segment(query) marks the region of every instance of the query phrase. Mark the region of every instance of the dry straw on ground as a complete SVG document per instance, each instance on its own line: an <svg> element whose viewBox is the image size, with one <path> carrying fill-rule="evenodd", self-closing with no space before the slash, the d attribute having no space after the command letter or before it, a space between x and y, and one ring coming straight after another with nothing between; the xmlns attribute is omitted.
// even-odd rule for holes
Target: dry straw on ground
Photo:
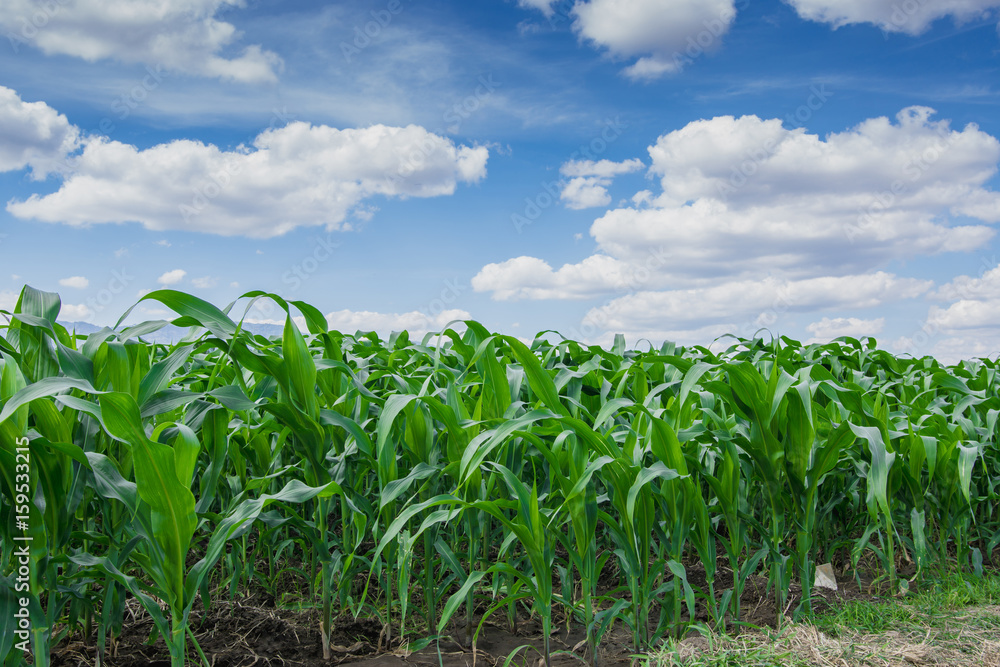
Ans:
<svg viewBox="0 0 1000 667"><path fill-rule="evenodd" d="M690 637L654 657L650 664L656 667L745 664L750 665L774 664L816 667L912 667L916 665L939 665L953 667L1000 667L1000 606L968 608L946 619L939 619L920 631L889 631L877 634L864 634L841 628L837 637L830 636L809 625L790 623L779 632L772 631L748 633L735 638L707 637Z"/></svg>

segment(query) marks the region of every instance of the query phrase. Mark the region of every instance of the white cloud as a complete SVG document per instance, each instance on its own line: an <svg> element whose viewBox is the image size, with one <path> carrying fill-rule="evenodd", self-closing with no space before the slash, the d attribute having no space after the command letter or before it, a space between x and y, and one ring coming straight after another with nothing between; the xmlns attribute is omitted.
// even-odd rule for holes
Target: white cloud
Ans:
<svg viewBox="0 0 1000 667"><path fill-rule="evenodd" d="M94 313L87 305L83 304L73 305L64 303L61 307L60 314L60 319L67 321L88 321L93 317Z"/></svg>
<svg viewBox="0 0 1000 667"><path fill-rule="evenodd" d="M942 301L973 300L1000 300L1000 269L996 265L995 257L991 260L982 259L979 277L964 275L958 276L929 295L932 299Z"/></svg>
<svg viewBox="0 0 1000 667"><path fill-rule="evenodd" d="M583 160L571 160L563 164L559 170L562 175L570 177L589 177L612 178L617 175L638 171L644 166L641 160L634 158L620 162L603 159L599 161Z"/></svg>
<svg viewBox="0 0 1000 667"><path fill-rule="evenodd" d="M331 312L326 315L328 326L332 329L347 334L374 331L384 338L395 332L406 330L412 336L421 336L426 333L442 331L452 321L472 319L470 313L460 309L448 309L435 314L429 314L419 311L412 311L404 313L384 313L372 311L354 311L345 309ZM266 301L256 303L251 309L245 321L257 324L267 324L284 325L285 319L273 319L274 306ZM292 318L302 331L307 328L303 317ZM452 328L465 328L456 324Z"/></svg>
<svg viewBox="0 0 1000 667"><path fill-rule="evenodd" d="M406 330L412 335L421 335L428 332L442 330L450 321L471 319L471 315L466 311L458 309L449 309L434 315L429 315L419 311L413 311L402 314L344 310L331 312L326 315L329 326L333 329L346 333L353 333L357 331L375 331L384 336L394 331Z"/></svg>
<svg viewBox="0 0 1000 667"><path fill-rule="evenodd" d="M19 297L19 293L7 290L0 290L0 310L5 310L12 313Z"/></svg>
<svg viewBox="0 0 1000 667"><path fill-rule="evenodd" d="M162 285L167 286L175 285L181 282L187 274L187 272L181 269L175 269L167 272L161 275L156 281Z"/></svg>
<svg viewBox="0 0 1000 667"><path fill-rule="evenodd" d="M807 344L818 343L825 343L842 336L847 336L857 338L868 336L875 336L883 331L886 318L864 319L845 317L830 318L824 317L821 321L814 322L806 326L806 330L813 334L813 338L806 341Z"/></svg>
<svg viewBox="0 0 1000 667"><path fill-rule="evenodd" d="M709 287L657 292L639 292L621 297L600 308L591 309L583 322L599 322L606 328L615 330L644 329L648 330L667 322L677 329L696 328L715 322L742 322L765 326L768 318L787 312L808 312L822 309L845 308L873 308L890 301L917 297L932 287L933 282L899 277L883 272L870 274L813 278L801 280L784 280L773 278L740 280Z"/></svg>
<svg viewBox="0 0 1000 667"><path fill-rule="evenodd" d="M555 271L545 260L527 256L523 256L484 266L471 281L473 289L478 292L492 292L494 300L549 299L585 299L616 290L620 291L646 284L651 277L650 268L659 268L670 256L662 248L651 254L646 267L636 265L602 254L590 256L577 264L568 264Z"/></svg>
<svg viewBox="0 0 1000 667"><path fill-rule="evenodd" d="M572 178L562 186L560 199L566 202L567 208L578 210L586 208L606 206L612 201L607 189L615 176L640 170L644 165L640 159L631 159L621 162L615 162L606 159L595 162L588 160L571 160L560 167L560 174Z"/></svg>
<svg viewBox="0 0 1000 667"><path fill-rule="evenodd" d="M623 72L632 79L652 79L678 71L707 51L717 47L719 39L726 33L736 14L733 0L591 0L576 2L571 13L575 16L573 26L580 36L600 47L606 48L612 57L621 58L641 57Z"/></svg>
<svg viewBox="0 0 1000 667"><path fill-rule="evenodd" d="M171 71L250 83L275 82L283 63L277 55L256 45L245 46L235 58L220 55L234 48L241 34L232 24L215 18L221 10L245 6L245 0L79 0L51 2L36 0L5 0L0 6L0 27L16 38L17 48L29 43L49 55L70 55L91 62L107 59L141 63Z"/></svg>
<svg viewBox="0 0 1000 667"><path fill-rule="evenodd" d="M58 281L61 286L77 289L86 289L89 285L89 281L86 277L78 276L65 278Z"/></svg>
<svg viewBox="0 0 1000 667"><path fill-rule="evenodd" d="M71 158L72 172L55 193L9 202L6 209L17 217L82 226L101 223L139 222L152 231L182 230L266 238L280 235L300 226L326 225L329 230L342 227L350 211L372 196L425 197L453 194L458 182L477 182L485 176L488 148L460 146L419 126L395 127L375 125L360 129L339 129L294 121L285 127L264 131L254 140L253 147L227 151L195 141L179 140L145 149L97 137L88 138L81 156Z"/></svg>
<svg viewBox="0 0 1000 667"><path fill-rule="evenodd" d="M697 121L660 137L649 149L651 174L660 177L661 193L644 190L631 198L635 205L611 210L594 221L589 233L596 242L596 254L555 268L542 258L524 256L484 266L471 282L477 292L491 292L494 299L585 299L615 292L628 294L612 301L614 316L592 311L585 322L591 328L649 334L724 331L728 327L771 326L759 318L779 289L789 292L789 304L776 313L864 309L919 296L933 285L882 272L889 262L983 247L995 234L992 223L1000 222L1000 194L988 187L1000 160L1000 142L972 125L953 131L946 121L931 121L932 110L916 106L902 111L894 122L884 118L871 119L845 131L823 137L782 127L781 120L723 117ZM831 311L829 323L843 316ZM875 318L857 320L873 325Z"/></svg>
<svg viewBox="0 0 1000 667"><path fill-rule="evenodd" d="M890 260L979 248L996 234L989 225L951 222L958 216L976 217L985 224L1000 221L1000 194L985 187L1000 160L1000 142L971 125L960 132L949 129L947 122L931 122L929 109L915 108L901 111L896 124L879 117L827 138L782 128L780 120L727 116L693 122L665 135L649 148L652 173L661 177L662 194L637 193L636 206L611 210L593 222L590 231L600 253L583 263L564 265L555 274L589 273L593 284L595 266L651 272L652 286L688 287L779 272L789 279L865 273L878 269ZM481 291L496 291L495 298L558 298L548 264L523 257L485 267L474 284ZM651 248L669 248L671 260L649 267ZM565 287L563 298L577 298L579 289ZM532 292L533 285L549 291ZM973 212L970 201L980 204Z"/></svg>
<svg viewBox="0 0 1000 667"><path fill-rule="evenodd" d="M980 264L978 276L961 275L929 294L929 298L936 301L951 302L944 306L932 305L923 321L915 324L910 332L894 341L892 346L896 351L921 356L929 353L944 363L956 363L961 360L1000 354L1000 270L995 257L989 260L984 257Z"/></svg>
<svg viewBox="0 0 1000 667"><path fill-rule="evenodd" d="M963 332L964 335L945 338L935 343L929 352L921 352L921 354L928 353L935 357L939 362L947 364L956 364L963 360L970 360L976 358L989 358L996 360L1000 354L1000 334L994 329L972 330ZM913 339L903 338L899 340L897 348L900 352L915 354L915 350L921 350L925 339L914 337Z"/></svg>
<svg viewBox="0 0 1000 667"><path fill-rule="evenodd" d="M937 327L949 331L967 330L987 328L993 328L1000 334L1000 298L988 298L984 299L964 299L957 301L945 308L931 306L928 316L928 321L934 323Z"/></svg>
<svg viewBox="0 0 1000 667"><path fill-rule="evenodd" d="M156 241L155 244L164 247L170 248L173 245L168 241L164 239L163 239Z"/></svg>
<svg viewBox="0 0 1000 667"><path fill-rule="evenodd" d="M762 200L792 201L820 197L822 207L832 203L838 216L846 209L856 212L859 206L880 213L885 207L907 220L915 212L948 210L957 215L969 215L991 222L1000 221L1000 194L982 187L996 173L1000 154L1000 142L971 123L961 131L951 129L948 121L932 121L933 108L914 106L897 113L895 124L886 117L872 118L848 130L821 138L802 129L786 130L779 119L762 120L756 116L722 117L697 121L659 138L650 151L653 162L650 171L660 176L666 199L676 203L702 198L715 198L747 209ZM886 191L893 201L888 207L872 199ZM893 195L890 188L897 181L902 192Z"/></svg>
<svg viewBox="0 0 1000 667"><path fill-rule="evenodd" d="M239 282L234 281L230 283L230 287L233 288L239 288L240 285Z"/></svg>
<svg viewBox="0 0 1000 667"><path fill-rule="evenodd" d="M610 180L593 177L578 177L572 179L563 186L560 195L560 199L565 202L567 208L575 210L597 207L604 207L611 203L611 197L607 190Z"/></svg>
<svg viewBox="0 0 1000 667"><path fill-rule="evenodd" d="M831 24L835 29L850 24L867 23L875 25L887 32L901 32L913 35L922 34L935 20L950 16L959 24L988 15L991 10L1000 7L1000 0L911 0L905 3L894 0L786 0L804 19Z"/></svg>
<svg viewBox="0 0 1000 667"><path fill-rule="evenodd" d="M70 124L66 117L42 102L24 102L14 90L0 86L0 172L18 170L30 165L34 179L42 179L50 172L55 170L59 162L78 145L78 129Z"/></svg>
<svg viewBox="0 0 1000 667"><path fill-rule="evenodd" d="M208 276L192 279L192 284L195 288L202 289L209 289L216 286L218 282L218 278Z"/></svg>
<svg viewBox="0 0 1000 667"><path fill-rule="evenodd" d="M554 12L551 6L559 0L518 0L518 6L525 8L533 8L543 12L547 17L552 15Z"/></svg>

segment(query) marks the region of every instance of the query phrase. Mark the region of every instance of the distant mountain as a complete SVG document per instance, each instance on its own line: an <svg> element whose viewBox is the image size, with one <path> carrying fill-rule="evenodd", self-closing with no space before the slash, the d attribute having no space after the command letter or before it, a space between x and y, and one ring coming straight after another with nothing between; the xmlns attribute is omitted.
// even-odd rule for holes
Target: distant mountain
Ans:
<svg viewBox="0 0 1000 667"><path fill-rule="evenodd" d="M139 337L148 342L168 344L174 343L182 339L189 333L190 329L175 326L171 324L167 324L161 328L153 332L141 334ZM266 337L281 336L283 332L283 326L274 324L266 324L244 323L243 329L257 335ZM74 331L79 335L87 336L104 328L85 322L63 322L58 322L70 332Z"/></svg>

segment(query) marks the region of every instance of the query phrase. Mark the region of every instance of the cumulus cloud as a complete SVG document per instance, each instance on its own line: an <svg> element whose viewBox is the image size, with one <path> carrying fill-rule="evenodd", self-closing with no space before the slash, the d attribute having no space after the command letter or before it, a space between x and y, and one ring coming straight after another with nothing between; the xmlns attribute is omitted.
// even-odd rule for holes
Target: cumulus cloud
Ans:
<svg viewBox="0 0 1000 667"><path fill-rule="evenodd" d="M17 170L30 167L36 180L45 178L68 153L76 149L79 139L78 129L69 123L66 117L43 102L26 102L13 90L0 85L0 172Z"/></svg>
<svg viewBox="0 0 1000 667"><path fill-rule="evenodd" d="M706 322L742 322L765 326L769 313L802 312L836 308L870 308L880 306L887 302L917 297L932 287L933 282L899 277L882 271L870 274L813 278L801 280L785 280L774 278L740 280L709 287L657 292L639 292L621 297L602 307L593 309L584 317L584 322L601 323L604 327L623 331L637 328L647 330L666 324L677 329L701 327Z"/></svg>
<svg viewBox="0 0 1000 667"><path fill-rule="evenodd" d="M831 24L835 29L850 24L866 23L875 25L887 32L898 32L914 35L922 33L936 20L950 16L959 24L990 15L991 11L1000 7L1000 0L912 0L906 3L895 0L786 0L804 19Z"/></svg>
<svg viewBox="0 0 1000 667"><path fill-rule="evenodd" d="M359 311L343 310L331 312L326 315L329 326L333 329L347 333L358 331L375 331L382 335L386 335L395 331L407 330L411 335L421 335L425 333L440 331L451 321L472 319L467 311L459 309L448 309L435 314L429 314L419 311L412 311L405 313L383 313L368 311Z"/></svg>
<svg viewBox="0 0 1000 667"><path fill-rule="evenodd" d="M394 332L406 331L412 336L417 337L429 333L442 331L451 321L472 319L470 313L460 309L449 309L434 313L427 313L420 311L413 311L402 313L385 313L374 311L355 311L346 309L331 312L325 316L330 329L349 334L373 331L385 338ZM250 323L284 325L285 319L274 319L274 308L269 302L263 301L254 305L249 312L245 321ZM308 327L303 317L294 317L293 319L302 331Z"/></svg>
<svg viewBox="0 0 1000 667"><path fill-rule="evenodd" d="M76 289L86 289L89 285L89 281L86 277L78 276L74 276L72 277L64 278L59 280L59 285Z"/></svg>
<svg viewBox="0 0 1000 667"><path fill-rule="evenodd" d="M966 275L957 276L952 281L941 286L929 295L931 299L939 301L982 300L1000 300L1000 269L996 265L996 258L989 260L984 258L981 263L979 276L975 277Z"/></svg>
<svg viewBox="0 0 1000 667"><path fill-rule="evenodd" d="M256 44L237 48L241 34L233 24L215 18L222 10L245 6L245 0L62 0L58 2L38 0L5 0L0 6L0 24L16 50L30 44L48 55L67 55L93 62L104 59L143 63L183 73L249 83L275 82L283 63L277 55Z"/></svg>
<svg viewBox="0 0 1000 667"><path fill-rule="evenodd" d="M181 269L177 269L163 273L157 280L157 282L165 286L170 286L175 285L181 282L187 274L187 272Z"/></svg>
<svg viewBox="0 0 1000 667"><path fill-rule="evenodd" d="M560 172L563 176L574 177L587 177L610 178L622 174L635 172L643 168L643 164L641 160L635 158L619 162L603 159L598 161L586 160L571 160L562 165Z"/></svg>
<svg viewBox="0 0 1000 667"><path fill-rule="evenodd" d="M624 60L637 59L622 72L632 80L651 80L679 71L699 57L717 48L736 16L735 0L576 0L518 0L519 6L540 11L555 25L557 19L572 20L572 28L580 37L606 52L611 58Z"/></svg>
<svg viewBox="0 0 1000 667"><path fill-rule="evenodd" d="M60 314L60 318L67 321L88 321L93 317L94 313L86 304L73 305L64 303L61 307Z"/></svg>
<svg viewBox="0 0 1000 667"><path fill-rule="evenodd" d="M873 337L882 332L885 322L885 317L870 319L862 319L851 317L845 317L829 318L825 317L819 321L811 323L806 326L806 330L813 334L813 338L806 341L807 344L818 343L825 343L842 336L858 338L869 336Z"/></svg>
<svg viewBox="0 0 1000 667"><path fill-rule="evenodd" d="M209 276L205 276L193 279L192 280L192 285L199 289L208 289L216 286L218 282L217 278Z"/></svg>
<svg viewBox="0 0 1000 667"><path fill-rule="evenodd" d="M697 121L660 137L649 149L651 175L660 177L660 193L645 190L632 197L633 205L614 209L597 218L589 229L597 251L580 261L555 268L542 258L524 256L484 266L471 284L497 300L593 298L601 294L630 292L610 302L615 316L602 319L602 328L636 332L705 332L725 327L758 325L763 306L783 289L790 295L786 312L862 309L920 296L933 285L898 277L881 270L894 260L981 248L996 234L991 223L1000 222L1000 194L988 187L1000 160L1000 142L971 124L958 131L944 121L932 120L932 109L914 107L902 110L894 120L874 118L841 132L821 137L801 129L784 129L780 120L727 116ZM860 326L831 312L826 326ZM593 310L586 321L595 328L602 314ZM877 317L857 321L874 325Z"/></svg>
<svg viewBox="0 0 1000 667"><path fill-rule="evenodd" d="M649 256L644 264L635 264L602 254L590 256L577 264L567 264L555 271L545 260L527 256L522 256L499 263L492 263L483 267L472 280L474 290L480 292L492 292L493 299L503 301L529 299L582 299L591 298L614 291L623 291L639 287L648 288L650 281L656 277L655 271L665 265L672 255L665 248L651 249Z"/></svg>
<svg viewBox="0 0 1000 667"><path fill-rule="evenodd" d="M960 275L928 295L934 301L946 302L945 305L931 305L923 322L914 323L911 331L895 340L892 347L898 352L919 356L930 354L944 363L957 363L964 359L995 356L1000 352L1000 270L994 258L988 260L984 257L981 262L978 276Z"/></svg>
<svg viewBox="0 0 1000 667"><path fill-rule="evenodd" d="M946 121L930 121L931 109L911 108L899 113L896 124L881 117L825 138L781 127L780 120L725 116L695 122L663 136L648 150L652 161L650 172L661 177L662 194L638 193L635 206L613 209L594 221L589 232L596 241L600 255L638 268L650 261L650 248L668 248L673 256L652 272L660 279L682 287L780 270L791 280L824 275L848 275L872 271L894 259L979 248L995 235L988 223L1000 222L1000 194L986 187L1000 160L1000 142L971 124L961 131L951 130ZM494 264L478 283L485 292L501 285L550 285L551 267L519 257L516 264ZM583 263L561 267L558 272L585 270ZM959 215L978 219L980 223L954 223ZM528 298L529 291L516 297L509 293L497 298Z"/></svg>
<svg viewBox="0 0 1000 667"><path fill-rule="evenodd" d="M607 190L610 180L591 177L578 177L572 179L563 186L560 195L560 199L565 202L567 208L575 210L606 206L611 203L611 197Z"/></svg>
<svg viewBox="0 0 1000 667"><path fill-rule="evenodd" d="M633 79L653 79L678 71L706 51L716 47L720 39L728 30L736 15L734 0L592 0L575 3L572 12L574 19L573 27L581 37L604 49L613 57L626 59L638 56L638 60L624 70L624 74Z"/></svg>
<svg viewBox="0 0 1000 667"><path fill-rule="evenodd" d="M560 196L568 208L577 210L586 208L606 206L612 201L607 189L616 175L642 170L643 164L640 159L632 159L621 162L615 162L605 159L600 161L580 160L572 160L561 166L560 173L564 176L571 177L569 181L563 184Z"/></svg>
<svg viewBox="0 0 1000 667"><path fill-rule="evenodd" d="M182 230L266 238L280 235L300 226L326 225L329 230L345 227L350 213L367 198L376 196L425 197L453 194L458 182L477 182L485 176L488 148L460 146L419 126L395 127L376 125L359 129L342 129L296 121L282 128L266 130L256 137L252 146L226 151L214 145L188 140L179 140L145 149L100 137L88 137L81 154L69 159L70 172L57 192L8 203L7 210L16 217L81 226L103 223L139 222L152 231Z"/></svg>

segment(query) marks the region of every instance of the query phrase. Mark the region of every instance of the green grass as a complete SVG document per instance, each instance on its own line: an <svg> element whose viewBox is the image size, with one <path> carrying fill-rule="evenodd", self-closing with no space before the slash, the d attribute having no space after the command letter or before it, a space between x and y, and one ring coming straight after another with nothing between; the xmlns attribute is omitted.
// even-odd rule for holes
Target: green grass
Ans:
<svg viewBox="0 0 1000 667"><path fill-rule="evenodd" d="M661 650L649 655L649 667L707 667L792 665L796 667L818 667L830 664L854 666L923 663L975 667L1000 664L1000 574L987 572L984 577L962 576L952 572L935 579L926 572L922 591L895 600L881 601L852 601L836 604L807 625L791 625L779 631L752 632L736 637L717 636L690 638L682 642L671 642Z"/></svg>
<svg viewBox="0 0 1000 667"><path fill-rule="evenodd" d="M855 600L835 605L831 610L817 616L813 623L820 630L835 637L845 628L855 633L878 634L892 630L906 632L927 628L950 627L957 615L961 615L968 607L979 607L1000 604L1000 574L987 573L981 578L949 572L936 576L932 573L925 573L922 578L921 590L898 599L883 601L871 601ZM985 613L981 620L988 625L994 622L993 614Z"/></svg>

